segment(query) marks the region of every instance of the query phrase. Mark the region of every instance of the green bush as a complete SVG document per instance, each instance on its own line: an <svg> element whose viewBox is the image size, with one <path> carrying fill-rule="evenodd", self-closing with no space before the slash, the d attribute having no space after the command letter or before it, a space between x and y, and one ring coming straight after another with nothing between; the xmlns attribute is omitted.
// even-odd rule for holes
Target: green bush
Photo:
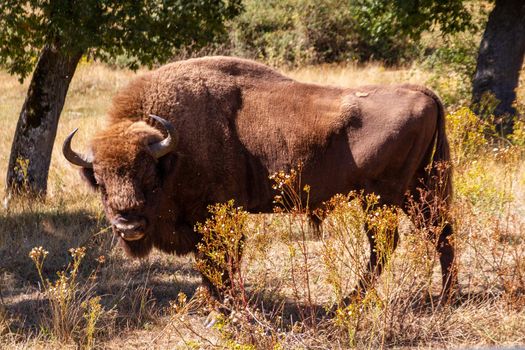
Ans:
<svg viewBox="0 0 525 350"><path fill-rule="evenodd" d="M260 59L277 66L310 64L353 60L364 61L372 59L382 60L388 63L398 63L408 56L414 46L408 36L400 32L401 25L397 20L393 11L385 11L384 6L374 6L375 1L333 0L271 0L263 2L255 0L243 0L244 12L230 23L230 39L231 53L238 56Z"/></svg>
<svg viewBox="0 0 525 350"><path fill-rule="evenodd" d="M472 81L475 71L478 46L478 38L479 34L465 33L459 33L444 40L444 42L437 45L427 44L424 42L420 43L421 49L421 56L419 60L423 68L430 72L430 77L427 84L438 92L446 106L459 106L468 104L471 96ZM431 39L437 39L433 35Z"/></svg>
<svg viewBox="0 0 525 350"><path fill-rule="evenodd" d="M426 83L438 93L446 106L455 108L470 104L472 84L472 80L476 70L476 60L482 35L488 19L488 11L486 5L475 5L472 1L469 5L468 13L471 17L470 24L461 30L452 30L444 37L441 31L423 34L419 43L419 64L430 73L430 77ZM498 103L489 97L482 101L479 111L484 111L480 117L489 117Z"/></svg>

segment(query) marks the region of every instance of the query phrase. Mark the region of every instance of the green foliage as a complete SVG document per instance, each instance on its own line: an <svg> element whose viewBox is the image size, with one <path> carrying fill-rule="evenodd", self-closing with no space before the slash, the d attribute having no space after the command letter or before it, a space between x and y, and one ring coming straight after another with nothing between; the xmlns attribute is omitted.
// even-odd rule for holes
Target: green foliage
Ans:
<svg viewBox="0 0 525 350"><path fill-rule="evenodd" d="M504 179L500 178L502 174L487 171L487 164L480 162L473 162L456 176L455 186L457 194L462 200L468 201L476 212L482 211L494 214L501 212L504 208L505 204L510 203L514 200L513 195L504 186Z"/></svg>
<svg viewBox="0 0 525 350"><path fill-rule="evenodd" d="M454 166L458 166L464 163L478 158L483 155L489 143L486 135L495 135L495 130L493 124L488 121L478 118L469 108L463 107L447 116L447 128L451 146Z"/></svg>
<svg viewBox="0 0 525 350"><path fill-rule="evenodd" d="M493 119L487 118L479 118L469 109L464 107L447 116L448 133L452 150L452 158L455 171L454 178L454 187L457 200L461 202L467 202L472 209L478 213L483 212L493 215L503 211L506 205L514 201L513 180L509 179L509 174L517 173L517 168L521 163L522 145L519 141L523 134L523 123L518 121L513 133L509 137L509 141L498 137Z"/></svg>
<svg viewBox="0 0 525 350"><path fill-rule="evenodd" d="M186 45L202 46L224 33L224 21L237 15L241 9L240 0L199 0L191 1L179 0L127 1L103 0L80 0L76 1L58 0L3 0L0 4L0 65L5 65L11 74L17 74L23 79L31 72L36 62L36 58L44 45L49 44L60 47L64 52L69 54L81 52L104 61L123 54L131 58L128 67L135 68L140 64L150 65L165 61L171 57L174 49Z"/></svg>
<svg viewBox="0 0 525 350"><path fill-rule="evenodd" d="M473 4L473 2L465 1L472 18L469 25L462 31L453 32L449 35L444 37L433 34L422 34L420 42L420 56L419 61L424 69L429 72L430 76L426 83L440 95L445 105L458 107L470 104L472 89L472 82L476 68L476 60L482 33L488 18L488 3L478 4ZM483 116L490 116L498 103L485 98L478 111Z"/></svg>
<svg viewBox="0 0 525 350"><path fill-rule="evenodd" d="M514 145L523 147L524 145L525 147L525 120L521 119L516 119L513 124L513 130L512 134L509 135L508 138Z"/></svg>
<svg viewBox="0 0 525 350"><path fill-rule="evenodd" d="M272 0L263 2L256 0L243 0L245 12L232 22L230 35L233 54L262 59L273 65L293 65L334 61L346 58L349 53L349 42L353 41L353 23L346 0L326 0L322 1L308 0Z"/></svg>
<svg viewBox="0 0 525 350"><path fill-rule="evenodd" d="M390 63L397 63L414 55L417 42L423 31L432 29L438 24L444 36L465 29L470 23L470 14L463 6L463 2L458 0L441 1L427 0L421 2L392 0L388 1L368 0L272 0L264 2L253 0L243 0L245 12L232 21L230 33L233 54L262 59L274 65L294 65L353 60L364 61L372 59L380 60Z"/></svg>
<svg viewBox="0 0 525 350"><path fill-rule="evenodd" d="M421 61L424 68L431 72L430 77L427 82L428 85L438 92L443 101L447 106L456 105L463 105L470 100L471 95L472 81L475 71L478 46L477 40L473 36L462 33L446 40L444 44L436 48L430 55L426 55Z"/></svg>
<svg viewBox="0 0 525 350"><path fill-rule="evenodd" d="M463 0L448 0L444 1L434 0L356 0L356 3L361 7L362 11L367 13L371 16L374 15L381 16L382 13L387 12L391 13L391 19L398 22L398 26L401 31L417 39L423 31L433 29L433 26L439 25L441 32L445 35L462 31L471 25L471 18L470 14L465 7Z"/></svg>
<svg viewBox="0 0 525 350"><path fill-rule="evenodd" d="M427 0L352 0L350 4L354 18L357 24L356 28L359 37L358 56L361 60L373 58L382 60L388 63L396 63L408 58L413 58L416 52L416 47L423 32L439 28L441 34L445 37L451 34L458 33L472 26L471 17L462 0L449 0L445 1Z"/></svg>
<svg viewBox="0 0 525 350"><path fill-rule="evenodd" d="M360 60L375 59L382 60L388 63L394 63L402 61L414 52L415 46L408 33L402 30L402 23L398 17L395 4L391 2L359 0L354 3L354 13L355 19L358 24L356 28L359 35L359 41L356 48L357 56Z"/></svg>

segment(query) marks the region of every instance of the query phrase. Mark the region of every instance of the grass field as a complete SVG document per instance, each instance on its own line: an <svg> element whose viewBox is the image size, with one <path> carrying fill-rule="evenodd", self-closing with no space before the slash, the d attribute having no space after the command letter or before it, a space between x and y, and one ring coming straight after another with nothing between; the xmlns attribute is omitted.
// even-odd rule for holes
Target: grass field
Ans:
<svg viewBox="0 0 525 350"><path fill-rule="evenodd" d="M83 151L94 132L103 126L105 113L115 93L137 74L97 64L83 63L74 77L59 126L51 167L48 199L44 204L27 200L13 201L0 209L0 348L16 349L79 348L161 348L299 349L304 348L442 348L525 345L525 181L523 125L519 124L512 142L486 137L490 130L467 110L452 105L447 121L453 152L455 196L453 212L456 222L460 293L450 304L437 304L440 287L438 266L432 244L422 238L426 233L416 232L406 218L401 218L401 244L373 292L364 299L336 312L334 317L327 317L325 310L352 287L362 262L368 254L360 227L366 216L353 203L336 203L331 217L324 225L325 239L315 239L308 230L303 215L251 215L244 224L248 247L242 263L243 291L249 301L244 304L234 297L231 302L233 313L223 315L210 311L209 300L199 287L201 280L192 257L176 257L155 252L149 258L138 261L127 259L111 237L97 194L90 192L60 153L61 142L72 129L79 127L73 148ZM301 81L344 86L407 82L425 84L432 73L416 68L388 69L378 66L321 66L298 69L285 73ZM12 137L27 85L0 71L0 184L3 188ZM455 86L458 82L451 75L444 86ZM519 100L525 100L524 87L520 84Z"/></svg>

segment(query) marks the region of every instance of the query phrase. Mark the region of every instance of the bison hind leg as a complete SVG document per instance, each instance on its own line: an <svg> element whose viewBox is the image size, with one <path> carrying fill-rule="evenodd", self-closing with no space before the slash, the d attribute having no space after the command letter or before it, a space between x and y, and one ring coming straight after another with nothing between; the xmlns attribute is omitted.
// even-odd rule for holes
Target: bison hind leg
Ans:
<svg viewBox="0 0 525 350"><path fill-rule="evenodd" d="M454 246L452 241L453 229L451 223L447 222L443 226L436 243L436 249L438 253L442 272L442 300L447 301L453 296L458 284L456 267L454 262L455 256Z"/></svg>
<svg viewBox="0 0 525 350"><path fill-rule="evenodd" d="M453 237L453 226L447 213L448 209L448 205L446 201L430 197L420 196L407 201L405 210L417 230L422 230L434 245L438 254L442 273L442 285L441 302L449 302L458 288L457 273L457 269L455 259L455 251Z"/></svg>
<svg viewBox="0 0 525 350"><path fill-rule="evenodd" d="M308 214L308 222L309 228L313 238L317 240L321 239L323 233L322 229L322 225L324 218L323 216L317 213L313 212L313 213Z"/></svg>

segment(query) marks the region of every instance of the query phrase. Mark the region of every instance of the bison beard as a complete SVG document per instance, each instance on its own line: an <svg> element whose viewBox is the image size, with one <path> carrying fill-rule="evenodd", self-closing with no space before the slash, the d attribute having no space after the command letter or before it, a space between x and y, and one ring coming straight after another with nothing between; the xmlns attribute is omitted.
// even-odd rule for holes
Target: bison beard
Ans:
<svg viewBox="0 0 525 350"><path fill-rule="evenodd" d="M133 257L138 258L146 257L150 252L153 247L153 243L150 236L146 236L139 240L133 241L127 241L119 237L119 242L120 244L128 255Z"/></svg>
<svg viewBox="0 0 525 350"><path fill-rule="evenodd" d="M406 193L417 199L420 188L432 190L439 165L450 160L448 141L445 134L444 113L441 102L434 93L423 87L411 85L341 88L299 83L253 61L224 57L210 57L172 63L137 78L117 95L108 114L108 126L97 134L91 142L92 156L87 157L71 151L72 133L64 143L64 154L69 161L82 167L83 178L101 192L106 214L128 253L136 257L144 257L154 247L169 253L183 254L195 252L200 238L192 227L206 219L207 205L232 200L252 213L271 212L273 196L269 175L281 170L288 171L302 162L302 182L311 185L310 206L314 209L336 194L357 190L380 195L380 205L396 205L408 212ZM447 224L437 238L445 293L452 291L456 281L451 225ZM440 175L444 180L439 190L433 193L433 198L444 203L437 217L426 216L422 226L447 222L446 212L451 192L450 168L446 166ZM376 242L372 231L368 230L371 252L368 274L359 284L365 289L381 271L384 261L375 255ZM398 233L394 229L393 242L397 245Z"/></svg>

